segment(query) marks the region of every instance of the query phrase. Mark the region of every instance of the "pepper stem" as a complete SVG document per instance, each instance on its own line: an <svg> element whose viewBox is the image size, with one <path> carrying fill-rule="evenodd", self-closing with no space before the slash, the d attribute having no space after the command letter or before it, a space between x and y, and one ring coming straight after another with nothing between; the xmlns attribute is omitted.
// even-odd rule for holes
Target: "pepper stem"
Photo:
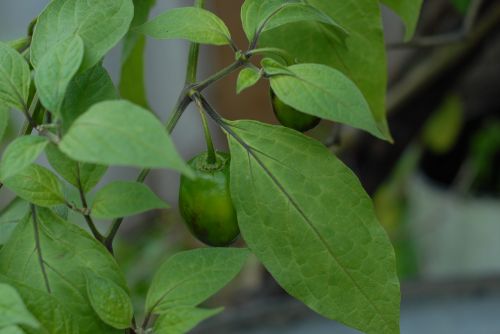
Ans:
<svg viewBox="0 0 500 334"><path fill-rule="evenodd" d="M217 159L216 152L214 147L212 138L208 124L207 118L206 118L203 107L200 101L196 98L194 99L198 108L197 108L201 117L206 142L207 146L207 164L211 165L215 165L217 163Z"/></svg>

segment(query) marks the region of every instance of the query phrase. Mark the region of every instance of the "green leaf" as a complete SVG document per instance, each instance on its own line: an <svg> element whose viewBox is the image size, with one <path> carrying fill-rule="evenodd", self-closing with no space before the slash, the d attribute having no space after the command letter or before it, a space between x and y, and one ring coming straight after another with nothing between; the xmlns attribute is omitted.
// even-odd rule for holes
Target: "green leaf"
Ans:
<svg viewBox="0 0 500 334"><path fill-rule="evenodd" d="M262 76L262 72L252 68L244 68L244 69L240 71L237 81L237 94L239 94L244 90L254 85L259 81Z"/></svg>
<svg viewBox="0 0 500 334"><path fill-rule="evenodd" d="M96 104L74 122L72 126L59 144L60 150L74 160L107 165L126 165L147 168L170 168L192 177L192 172L176 151L171 139L162 124L148 111L127 101L108 101Z"/></svg>
<svg viewBox="0 0 500 334"><path fill-rule="evenodd" d="M132 326L133 309L131 300L127 292L125 291L111 280L101 277L91 272L86 272L87 286L87 293L91 304L94 310L104 323L118 329L125 329Z"/></svg>
<svg viewBox="0 0 500 334"><path fill-rule="evenodd" d="M85 193L91 190L101 179L107 170L107 166L86 163L78 162L71 159L58 149L57 145L50 143L46 149L46 155L49 162L56 172L72 185L77 188L81 187Z"/></svg>
<svg viewBox="0 0 500 334"><path fill-rule="evenodd" d="M158 319L155 322L154 333L159 334L183 334L187 333L201 322L222 312L224 308L210 309L204 309L192 307L179 307L168 310L165 314L160 315Z"/></svg>
<svg viewBox="0 0 500 334"><path fill-rule="evenodd" d="M1 143L4 136L6 130L8 126L10 117L9 109L5 107L0 105L0 143Z"/></svg>
<svg viewBox="0 0 500 334"><path fill-rule="evenodd" d="M18 52L2 42L0 42L0 105L3 105L20 110L26 110L28 109L27 105L29 96L29 89L31 78L30 69L28 64L22 56Z"/></svg>
<svg viewBox="0 0 500 334"><path fill-rule="evenodd" d="M98 242L88 233L77 226L62 219L48 209L37 208L37 223L39 235L40 254L35 245L34 225L30 215L20 223L9 241L0 252L0 272L14 283L17 288L22 284L40 291L47 291L46 284L50 289L50 293L73 318L77 325L80 333L95 333L118 334L123 332L114 329L104 323L95 313L88 300L85 273L90 272L112 281L126 291L127 289L124 277L116 262L103 245ZM34 303L38 297L25 294L26 303ZM45 268L45 277L41 268ZM41 265L39 258L43 260Z"/></svg>
<svg viewBox="0 0 500 334"><path fill-rule="evenodd" d="M133 7L132 0L101 0L97 1L77 0L52 0L39 16L36 25L31 46L31 62L37 68L42 58L61 41L76 33L82 38L85 46L85 53L82 65L82 70L88 69L98 63L103 57L127 32L133 16Z"/></svg>
<svg viewBox="0 0 500 334"><path fill-rule="evenodd" d="M154 277L147 295L146 308L147 313L163 313L168 309L180 306L196 306L216 293L231 281L240 271L249 255L247 249L229 248L201 248L193 250L180 252L171 257L161 265Z"/></svg>
<svg viewBox="0 0 500 334"><path fill-rule="evenodd" d="M410 40L413 36L415 32L419 18L423 0L382 0L380 1L390 8L402 18L404 22L406 27L405 38L406 41Z"/></svg>
<svg viewBox="0 0 500 334"><path fill-rule="evenodd" d="M4 153L0 165L0 179L4 180L22 171L26 167L35 161L43 151L49 142L46 137L32 136L22 136L17 138L9 144Z"/></svg>
<svg viewBox="0 0 500 334"><path fill-rule="evenodd" d="M0 329L0 334L24 334L24 333L19 327L15 326L10 326Z"/></svg>
<svg viewBox="0 0 500 334"><path fill-rule="evenodd" d="M378 127L367 103L362 94L353 82L339 71L321 64L299 64L288 67L289 74L272 75L270 80L273 91L284 103L300 111L326 119L342 123L365 130L382 139L388 139Z"/></svg>
<svg viewBox="0 0 500 334"><path fill-rule="evenodd" d="M281 26L287 24L305 21L314 21L334 27L343 39L347 35L346 31L330 17L314 7L296 0L269 0L265 1L257 0L246 0L241 9L241 16L243 27L249 41L252 41L257 31L264 32Z"/></svg>
<svg viewBox="0 0 500 334"><path fill-rule="evenodd" d="M323 316L336 320L369 334L399 334L399 307L400 297L399 284L396 273L394 252L386 233L377 221L372 203L354 174L326 148L318 142L296 131L252 121L229 122L231 161L231 194L238 216L238 221L244 240L281 286L290 294Z"/></svg>
<svg viewBox="0 0 500 334"><path fill-rule="evenodd" d="M351 79L359 88L367 101L379 127L386 137L390 136L385 116L386 112L385 104L387 80L387 69L385 45L380 14L380 6L378 1L368 0L308 0L308 4L312 5L332 18L349 33L344 45L338 42L336 36L323 24L315 22L300 22L293 25L285 25L267 32L261 36L261 47L276 47L287 51L298 63L318 63L327 65L339 70Z"/></svg>
<svg viewBox="0 0 500 334"><path fill-rule="evenodd" d="M214 14L209 11L203 9L192 7L181 7L172 9L154 18L150 21L138 27L137 31L141 32L151 37L159 39L183 39L202 44L223 45L229 44L231 39L230 33L223 21Z"/></svg>
<svg viewBox="0 0 500 334"><path fill-rule="evenodd" d="M149 108L145 86L144 69L144 57L146 42L145 36L135 31L130 30L124 40L122 55L122 64L120 81L119 86L121 97L145 108ZM134 0L135 15L131 27L135 27L144 23L147 19L150 11L157 2L154 0Z"/></svg>
<svg viewBox="0 0 500 334"><path fill-rule="evenodd" d="M4 184L17 195L22 198L37 205L45 207L50 207L59 204L65 203L62 187L62 185L59 180L51 171L46 168L36 164L31 164L15 175L7 179L3 180Z"/></svg>
<svg viewBox="0 0 500 334"><path fill-rule="evenodd" d="M70 83L62 106L60 112L63 122L63 130L66 132L75 120L93 105L99 102L118 99L118 93L107 71L103 68L101 63L81 73L76 75Z"/></svg>
<svg viewBox="0 0 500 334"><path fill-rule="evenodd" d="M23 301L16 290L9 285L0 283L0 328L15 325L25 325L36 328L40 327L39 326L38 322L27 309Z"/></svg>
<svg viewBox="0 0 500 334"><path fill-rule="evenodd" d="M0 245L5 244L9 239L18 222L24 217L28 211L28 202L25 201L19 198L16 198L10 202L7 207L2 210L0 214Z"/></svg>
<svg viewBox="0 0 500 334"><path fill-rule="evenodd" d="M30 287L17 281L9 279L2 275L0 275L0 282L4 282L16 286L17 290L25 302L27 309L39 320L40 326L35 331L25 327L24 328L27 334L79 334L79 331L74 319L66 310L60 302L52 295L46 292L36 289Z"/></svg>
<svg viewBox="0 0 500 334"><path fill-rule="evenodd" d="M91 213L93 217L104 219L110 219L128 216L140 213L154 209L168 208L165 202L152 192L146 185L137 182L121 181L116 181L105 186L97 192L91 206Z"/></svg>
<svg viewBox="0 0 500 334"><path fill-rule="evenodd" d="M73 35L68 38L54 45L52 49L46 53L40 61L39 65L35 73L35 82L40 99L42 103L49 111L58 114L61 106L63 102L68 85L77 72L82 62L84 54L84 45L82 40L79 35Z"/></svg>

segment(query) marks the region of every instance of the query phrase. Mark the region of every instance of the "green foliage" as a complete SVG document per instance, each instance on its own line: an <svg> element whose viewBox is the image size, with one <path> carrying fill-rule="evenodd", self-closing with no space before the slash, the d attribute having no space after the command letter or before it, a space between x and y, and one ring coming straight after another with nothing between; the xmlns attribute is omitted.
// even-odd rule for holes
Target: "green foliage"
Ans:
<svg viewBox="0 0 500 334"><path fill-rule="evenodd" d="M334 27L337 33L343 37L347 34L343 28L332 18L327 15L323 12L304 2L298 1L271 0L266 1L254 0L246 0L241 9L241 16L243 27L249 41L252 41L257 33L261 33L287 24L299 22L319 22Z"/></svg>
<svg viewBox="0 0 500 334"><path fill-rule="evenodd" d="M201 248L195 250L180 252L167 259L159 268L152 282L147 295L146 306L147 313L161 314L169 312L173 308L181 306L196 306L216 293L234 278L240 271L248 256L248 251L244 249L230 248Z"/></svg>
<svg viewBox="0 0 500 334"><path fill-rule="evenodd" d="M35 330L25 326L23 328L27 334L80 334L78 326L73 317L59 301L56 297L44 291L33 288L19 282L20 281L15 282L9 279L4 276L0 275L0 282L10 282L16 285L18 292L23 298L28 309L39 321L39 327Z"/></svg>
<svg viewBox="0 0 500 334"><path fill-rule="evenodd" d="M49 142L45 137L26 136L22 136L17 138L12 142L9 145L2 156L2 159L0 163L0 179L4 180L22 171L26 167L34 162L43 151Z"/></svg>
<svg viewBox="0 0 500 334"><path fill-rule="evenodd" d="M127 165L148 168L169 168L177 170L187 175L192 175L191 171L176 151L170 138L162 124L148 111L127 101L108 101L95 104L85 113L75 121L59 145L62 152L75 160L106 165Z"/></svg>
<svg viewBox="0 0 500 334"><path fill-rule="evenodd" d="M410 40L413 36L415 32L417 25L423 0L381 0L382 2L396 12L403 20L406 26L405 39L406 41Z"/></svg>
<svg viewBox="0 0 500 334"><path fill-rule="evenodd" d="M225 45L230 43L231 39L230 33L223 21L214 14L206 10L193 7L182 7L173 9L161 14L150 21L137 28L137 30L149 36L160 39L185 39L197 43L219 45Z"/></svg>
<svg viewBox="0 0 500 334"><path fill-rule="evenodd" d="M67 88L74 75L76 74L82 62L84 54L84 45L82 40L79 35L74 35L54 45L52 49L45 54L40 61L39 65L35 74L35 82L38 94L43 105L49 110L57 114L59 113Z"/></svg>
<svg viewBox="0 0 500 334"><path fill-rule="evenodd" d="M276 47L287 51L298 63L321 63L332 67L342 72L352 80L359 88L367 101L381 131L388 137L389 133L385 116L385 97L387 82L386 56L380 14L380 8L377 1L367 0L308 0L309 4L322 11L333 19L349 33L344 45L332 29L325 28L324 24L313 22L301 22L291 25L287 25L274 29L263 34L259 46Z"/></svg>
<svg viewBox="0 0 500 334"><path fill-rule="evenodd" d="M286 104L302 112L322 118L342 123L365 130L382 139L388 139L378 127L362 94L356 86L341 72L321 64L299 64L288 67L280 74L273 74L274 70L270 73L271 86L275 94ZM264 70L267 67L264 62Z"/></svg>
<svg viewBox="0 0 500 334"><path fill-rule="evenodd" d="M8 125L10 117L9 109L1 105L0 106L0 143L1 143Z"/></svg>
<svg viewBox="0 0 500 334"><path fill-rule="evenodd" d="M183 334L188 332L201 322L222 312L224 308L210 309L204 309L192 307L178 307L169 310L168 312L159 316L155 323L154 329L154 333L161 334Z"/></svg>
<svg viewBox="0 0 500 334"><path fill-rule="evenodd" d="M39 208L37 212L37 223L39 233L38 242L42 251L38 251L34 226L35 222L29 216L20 222L9 241L0 252L0 272L16 284L27 285L34 289L50 292L73 317L77 324L80 333L119 333L108 326L97 317L87 297L87 288L85 272L91 272L112 281L126 291L126 285L124 277L115 261L105 248L87 233L78 227L62 219L49 210ZM27 302L32 298L24 296Z"/></svg>
<svg viewBox="0 0 500 334"><path fill-rule="evenodd" d="M399 333L399 303L400 297L393 250L387 236L377 220L370 200L351 171L320 144L292 130L251 121L230 122L231 174L232 195L238 216L241 232L250 249L255 253L277 281L286 291L322 315L369 333ZM335 305L341 300L342 307Z"/></svg>
<svg viewBox="0 0 500 334"><path fill-rule="evenodd" d="M0 329L10 326L17 325L25 325L36 328L39 327L38 322L27 309L17 291L11 286L6 284L0 283Z"/></svg>
<svg viewBox="0 0 500 334"><path fill-rule="evenodd" d="M1 328L0 330L0 334L24 334L24 333L19 327L15 326L7 326L9 327Z"/></svg>
<svg viewBox="0 0 500 334"><path fill-rule="evenodd" d="M0 42L0 106L4 105L8 107L15 108L19 110L27 110L27 106L29 94L29 89L31 78L29 66L23 57L16 51L3 42Z"/></svg>
<svg viewBox="0 0 500 334"><path fill-rule="evenodd" d="M144 81L144 54L146 43L145 36L137 32L131 30L125 37L123 46L121 76L119 86L121 97L145 108L149 108L147 100L146 88ZM154 0L134 0L134 18L130 27L135 27L146 22L149 13L156 1Z"/></svg>
<svg viewBox="0 0 500 334"><path fill-rule="evenodd" d="M167 208L167 205L145 185L137 182L120 181L116 181L105 186L97 192L91 206L91 215L97 218L110 219L128 216L155 209Z"/></svg>
<svg viewBox="0 0 500 334"><path fill-rule="evenodd" d="M99 64L75 76L69 84L60 112L63 123L63 128L66 132L75 120L93 105L99 102L118 99L118 95L113 83L107 71Z"/></svg>
<svg viewBox="0 0 500 334"><path fill-rule="evenodd" d="M62 185L56 175L46 168L36 164L31 164L14 175L4 180L3 181L4 185L14 192L17 196L37 205L45 207L50 207L59 204L65 203L64 193L63 195Z"/></svg>
<svg viewBox="0 0 500 334"><path fill-rule="evenodd" d="M245 68L240 71L240 72L238 76L237 83L237 87L236 89L238 94L254 85L260 80L262 76L262 72L257 70L253 68Z"/></svg>
<svg viewBox="0 0 500 334"><path fill-rule="evenodd" d="M0 246L6 243L9 239L12 233L16 226L17 222L21 220L26 214L28 210L28 202L18 198L15 198L0 213Z"/></svg>
<svg viewBox="0 0 500 334"><path fill-rule="evenodd" d="M49 52L60 42L77 32L84 42L85 48L85 53L82 64L82 71L97 64L101 59L126 33L133 16L133 7L132 0L124 0L120 1L110 0L89 1L77 0L53 0L44 10L38 18L31 46L31 62L37 68L45 54Z"/></svg>
<svg viewBox="0 0 500 334"><path fill-rule="evenodd" d="M391 139L385 115L385 97L387 82L386 60L379 2L387 4L403 18L410 39L417 22L422 0L350 0L246 0L241 9L242 24L250 45L248 51L239 50L223 20L204 8L204 0L196 0L193 7L174 8L146 22L156 0L52 0L29 28L34 34L8 44L0 42L0 139L8 125L10 108L22 110L29 122L19 138L8 144L0 164L0 180L18 196L0 215L0 333L53 334L117 334L137 325L125 279L113 257L113 241L124 217L168 206L142 183L151 168L164 168L180 172L193 203L198 206L207 187L198 165L189 165L180 157L170 135L191 101L227 133L231 150L230 169L220 170L203 157L203 172L223 178L223 196L208 196L213 215L204 212L195 218L220 223L219 215L230 213L234 234L241 227L243 240L285 290L320 314L370 334L399 334L399 285L396 275L394 252L382 227L378 224L371 201L352 172L323 145L291 129L244 120L232 121L223 120L203 96L205 88L241 69L235 86L238 94L265 78L282 104L315 122L322 118L361 129L387 141ZM186 333L203 320L222 311L196 308L223 288L240 272L250 252L244 248L203 248L176 253L159 267L147 293L143 326L135 332ZM161 39L184 39L191 42L186 83L165 126L149 109L144 80L145 35ZM234 62L207 78L195 83L199 44L228 45L234 50ZM429 126L424 139L440 148L449 146L459 127L452 100ZM102 62L104 55L123 38L120 96ZM90 194L110 166L129 166L143 168L136 181L115 181ZM483 165L494 147L485 143L496 139L486 135L475 144ZM93 236L67 220L69 208L82 217ZM115 219L104 236L92 219ZM34 164L43 150L53 170ZM214 150L207 123L203 117L208 148ZM203 233L222 235L211 223ZM260 67L249 59L264 54ZM73 186L65 188L59 177ZM33 72L25 59L30 56ZM34 130L40 136L27 136Z"/></svg>
<svg viewBox="0 0 500 334"><path fill-rule="evenodd" d="M71 159L59 150L56 144L51 143L47 147L45 152L48 160L54 170L68 182L77 188L81 187L84 192L90 191L100 180L107 170L106 166L87 163L78 162Z"/></svg>
<svg viewBox="0 0 500 334"><path fill-rule="evenodd" d="M132 326L133 309L132 304L127 292L121 287L110 280L99 276L91 272L86 272L87 286L87 292L90 303L97 314L102 321L111 326L118 329L125 329Z"/></svg>

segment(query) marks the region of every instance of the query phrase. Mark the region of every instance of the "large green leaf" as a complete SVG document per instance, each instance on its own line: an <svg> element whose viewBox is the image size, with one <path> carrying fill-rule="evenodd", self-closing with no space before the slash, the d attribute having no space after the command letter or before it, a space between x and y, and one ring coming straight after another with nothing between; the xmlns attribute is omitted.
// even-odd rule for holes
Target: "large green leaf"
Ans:
<svg viewBox="0 0 500 334"><path fill-rule="evenodd" d="M35 82L40 99L42 103L46 108L54 113L58 114L64 99L67 88L70 82L78 70L82 62L84 54L84 45L82 40L79 35L73 35L68 38L54 45L52 49L46 53L40 61L35 74Z"/></svg>
<svg viewBox="0 0 500 334"><path fill-rule="evenodd" d="M63 195L62 185L58 178L49 170L46 168L36 164L31 164L13 176L3 180L5 186L6 186L21 198L40 206L49 207L65 203L64 193Z"/></svg>
<svg viewBox="0 0 500 334"><path fill-rule="evenodd" d="M90 191L100 180L107 170L107 166L78 162L73 160L60 151L56 145L51 143L46 147L46 155L49 162L56 172L71 184L77 188L82 188L84 192Z"/></svg>
<svg viewBox="0 0 500 334"><path fill-rule="evenodd" d="M144 57L146 42L145 36L131 29L124 39L122 54L122 64L120 81L119 86L121 97L148 109L148 106L144 74ZM135 27L144 23L147 19L150 11L157 1L154 0L134 0L134 18L130 27Z"/></svg>
<svg viewBox="0 0 500 334"><path fill-rule="evenodd" d="M29 89L31 78L29 66L25 60L18 52L2 42L0 42L0 106L6 105L8 107L24 110L28 109L27 105L29 96Z"/></svg>
<svg viewBox="0 0 500 334"><path fill-rule="evenodd" d="M0 163L0 179L6 179L22 171L26 167L35 161L45 148L49 142L46 137L32 136L22 136L17 138L12 142L9 145L2 156L2 159Z"/></svg>
<svg viewBox="0 0 500 334"><path fill-rule="evenodd" d="M1 328L0 330L0 334L24 334L23 330L17 326L7 326L9 327Z"/></svg>
<svg viewBox="0 0 500 334"><path fill-rule="evenodd" d="M28 211L28 202L25 201L19 198L15 198L1 211L0 216L0 245L5 244L9 239L18 222L25 216Z"/></svg>
<svg viewBox="0 0 500 334"><path fill-rule="evenodd" d="M365 130L382 139L389 139L384 136L383 129L378 129L377 124L363 95L352 81L339 71L322 64L300 64L287 67L288 73L271 76L271 86L275 94L286 104L300 111L326 119L342 123Z"/></svg>
<svg viewBox="0 0 500 334"><path fill-rule="evenodd" d="M39 327L39 323L27 309L23 301L17 291L11 286L0 282L0 328L1 328L13 325L25 325L36 328Z"/></svg>
<svg viewBox="0 0 500 334"><path fill-rule="evenodd" d="M387 79L386 55L379 2L371 0L308 0L309 4L314 6L328 15L341 25L349 34L344 45L338 42L336 37L324 24L313 22L302 22L291 25L286 25L264 33L261 38L261 46L277 47L285 50L289 53L300 63L319 63L334 67L342 72L357 85L365 97L380 128L386 136L390 136L385 117L386 113L385 102Z"/></svg>
<svg viewBox="0 0 500 334"><path fill-rule="evenodd" d="M43 57L61 41L76 33L82 38L85 46L85 53L81 69L87 69L98 63L101 59L127 32L133 16L133 7L132 0L52 0L39 16L36 25L31 46L31 61L36 68Z"/></svg>
<svg viewBox="0 0 500 334"><path fill-rule="evenodd" d="M60 112L63 122L63 130L67 131L73 122L93 105L106 100L113 100L118 98L118 93L107 71L103 68L101 63L81 73L76 75L70 83L67 89L66 95L62 106Z"/></svg>
<svg viewBox="0 0 500 334"><path fill-rule="evenodd" d="M146 185L137 182L123 181L117 181L107 185L98 191L95 196L91 208L91 215L97 218L110 219L128 216L155 209L167 208L166 203L150 190Z"/></svg>
<svg viewBox="0 0 500 334"><path fill-rule="evenodd" d="M76 120L58 146L62 152L75 160L106 165L127 165L145 168L171 168L191 176L191 171L176 151L171 139L163 125L148 111L127 101L109 101L96 104Z"/></svg>
<svg viewBox="0 0 500 334"><path fill-rule="evenodd" d="M251 121L230 122L226 129L230 134L231 164L231 193L238 216L239 225L245 241L281 286L290 294L320 314L370 334L390 334L399 333L399 313L400 291L396 273L394 252L386 233L377 221L371 201L353 173L320 143L297 132L281 126L273 126Z"/></svg>
<svg viewBox="0 0 500 334"><path fill-rule="evenodd" d="M90 302L94 310L103 322L117 329L125 329L132 326L133 310L131 299L126 291L112 281L108 279L99 276L90 272L86 272L87 286L87 291Z"/></svg>
<svg viewBox="0 0 500 334"><path fill-rule="evenodd" d="M265 1L257 0L246 0L241 9L241 16L243 27L248 39L252 41L257 31L264 32L278 27L287 24L305 21L314 21L329 25L336 29L340 36L345 37L346 32L330 17L312 6L300 1L294 0L269 0Z"/></svg>
<svg viewBox="0 0 500 334"><path fill-rule="evenodd" d="M127 289L124 277L114 259L104 247L84 230L60 218L50 210L39 208L37 216L37 223L39 235L40 254L35 245L34 224L30 215L20 223L9 241L0 252L0 272L16 284L26 285L38 290L46 291L46 283L49 287L51 295L73 316L81 334L104 333L123 333L108 326L100 320L92 308L87 295L85 272L91 272L112 281L126 291ZM26 303L32 302L32 297L28 296ZM41 268L45 268L45 277ZM42 263L38 262L41 257Z"/></svg>
<svg viewBox="0 0 500 334"><path fill-rule="evenodd" d="M183 334L187 333L201 322L222 312L224 308L212 309L204 309L193 307L179 307L168 310L165 314L160 315L155 322L154 333L159 334Z"/></svg>
<svg viewBox="0 0 500 334"><path fill-rule="evenodd" d="M403 20L406 26L405 40L408 40L412 38L415 32L417 25L423 0L381 0L382 2L396 12Z"/></svg>
<svg viewBox="0 0 500 334"><path fill-rule="evenodd" d="M232 280L240 271L247 258L249 252L245 249L231 248L201 248L194 250L179 252L168 259L161 265L154 277L147 295L146 308L147 313L154 313L158 314L179 306L196 306L216 293Z"/></svg>
<svg viewBox="0 0 500 334"><path fill-rule="evenodd" d="M209 11L200 8L190 7L181 7L172 9L154 18L150 21L138 27L137 30L149 36L159 39L185 39L195 43L219 45L224 45L229 44L231 37L230 33L223 21L214 14Z"/></svg>
<svg viewBox="0 0 500 334"><path fill-rule="evenodd" d="M78 334L80 333L73 317L57 299L57 298L45 291L35 289L19 282L20 281L14 281L0 274L0 281L8 284L15 285L17 290L25 302L27 308L38 320L40 325L36 330L23 326L23 328L27 334Z"/></svg>

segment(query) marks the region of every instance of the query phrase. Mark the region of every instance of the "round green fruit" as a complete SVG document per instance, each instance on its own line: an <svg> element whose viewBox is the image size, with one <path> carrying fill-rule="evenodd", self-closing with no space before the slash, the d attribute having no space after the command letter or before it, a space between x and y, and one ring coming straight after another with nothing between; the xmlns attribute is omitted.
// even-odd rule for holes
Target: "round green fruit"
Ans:
<svg viewBox="0 0 500 334"><path fill-rule="evenodd" d="M310 130L315 127L320 123L321 119L315 116L303 113L287 105L276 96L271 89L271 97L273 108L274 113L281 124L289 128L291 128L301 132L304 132Z"/></svg>
<svg viewBox="0 0 500 334"><path fill-rule="evenodd" d="M184 176L181 177L179 196L179 206L181 214L192 234L198 239L204 243L211 246L227 246L233 243L237 238L239 234L239 229L237 221L237 216L231 199L229 186L230 158L228 153L217 152L217 163L213 164L207 164L207 153L203 153L193 158L188 163L196 172L198 178L190 179Z"/></svg>

